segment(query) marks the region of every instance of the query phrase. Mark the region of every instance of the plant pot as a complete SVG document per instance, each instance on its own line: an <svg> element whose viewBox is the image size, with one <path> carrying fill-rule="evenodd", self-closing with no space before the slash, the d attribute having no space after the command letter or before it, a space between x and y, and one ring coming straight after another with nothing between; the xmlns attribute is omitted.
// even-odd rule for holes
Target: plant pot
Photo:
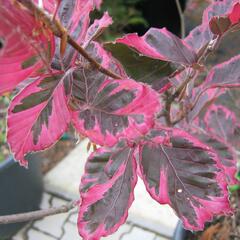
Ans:
<svg viewBox="0 0 240 240"><path fill-rule="evenodd" d="M41 201L43 190L43 180L41 172L40 160L38 155L33 155L28 158L29 162L29 167L30 168L26 169L22 167L11 158L7 159L7 160L0 164L0 215L7 215L11 214L22 213L39 209L39 205ZM27 223L18 223L14 224L0 225L0 240L8 239L16 233L16 232Z"/></svg>
<svg viewBox="0 0 240 240"><path fill-rule="evenodd" d="M179 221L174 232L173 240L185 240L191 237L192 236L193 236L192 232L184 229L181 221Z"/></svg>

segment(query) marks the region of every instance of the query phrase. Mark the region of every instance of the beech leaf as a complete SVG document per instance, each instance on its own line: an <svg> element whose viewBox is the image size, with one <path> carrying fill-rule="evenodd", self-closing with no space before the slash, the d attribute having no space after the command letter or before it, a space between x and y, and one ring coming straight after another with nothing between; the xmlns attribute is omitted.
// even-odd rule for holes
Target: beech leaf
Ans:
<svg viewBox="0 0 240 240"><path fill-rule="evenodd" d="M183 222L185 228L196 231L204 229L204 223L212 220L213 216L217 214L229 214L231 211L228 199L228 194L226 180L223 172L221 168L221 163L216 153L206 145L201 142L196 138L179 129L163 129L159 128L151 130L147 138L140 147L140 167L143 179L148 191L153 198L160 203L165 204L169 204L175 211L178 216Z"/></svg>
<svg viewBox="0 0 240 240"><path fill-rule="evenodd" d="M223 63L219 64L212 68L206 79L204 85L205 83L206 88L215 88L222 87L220 88L239 87L240 85L240 73L239 69L240 63L240 55L238 55Z"/></svg>
<svg viewBox="0 0 240 240"><path fill-rule="evenodd" d="M125 70L129 77L137 81L147 83L151 85L155 90L162 92L167 89L171 87L171 84L168 80L167 76L169 76L174 70L170 63L156 59L151 58L146 56L143 56L134 50L121 43L107 43L103 45L105 49L111 52L111 53L123 66Z"/></svg>
<svg viewBox="0 0 240 240"><path fill-rule="evenodd" d="M179 38L170 32L165 28L161 29L151 28L144 36L140 37L136 34L126 34L123 38L115 40L117 43L121 43L133 48L141 54L155 59L159 59L164 61L173 62L186 65L191 65L196 62L197 56L193 49L184 41Z"/></svg>
<svg viewBox="0 0 240 240"><path fill-rule="evenodd" d="M226 180L229 185L233 185L237 184L236 174L237 172L237 157L235 152L232 146L221 138L220 138L213 133L208 131L206 131L200 128L196 128L198 129L191 129L191 133L197 138L207 145L208 146L213 148L213 149L216 153L217 154L221 164L221 168L225 171Z"/></svg>
<svg viewBox="0 0 240 240"><path fill-rule="evenodd" d="M143 84L138 83L133 80L129 79L114 80L107 77L95 69L88 69L80 68L73 72L73 92L74 105L72 109L72 122L79 133L88 137L94 142L101 145L113 146L121 138L133 139L145 133L153 126L155 114L159 111L161 107L158 99L159 97L157 93L149 87ZM122 71L121 66L116 64L101 47L99 44L93 43L88 47L88 52L94 55L102 65L109 68L110 66L120 72Z"/></svg>
<svg viewBox="0 0 240 240"><path fill-rule="evenodd" d="M31 83L18 94L12 101L9 109L7 122L8 126L7 139L10 147L15 159L22 165L27 166L27 162L25 159L25 155L30 152L40 151L48 148L56 142L66 130L71 119L71 116L67 105L68 99L67 99L69 88L69 79L72 76L64 76L61 74L56 73L55 75L45 75L32 83Z"/></svg>
<svg viewBox="0 0 240 240"><path fill-rule="evenodd" d="M209 25L209 24L216 17L228 17L228 15L232 8L234 4L237 0L224 0L222 1L215 1L211 4L205 9L203 15L202 24L193 29L185 39L185 40L189 46L190 45L194 50L198 52L203 48L205 48L214 37L214 33L219 33L219 27L222 28L222 27L218 26L218 32L215 31L216 29L212 32L210 28L213 26ZM223 28L225 33L226 29ZM220 32L223 33L222 29Z"/></svg>
<svg viewBox="0 0 240 240"><path fill-rule="evenodd" d="M191 97L191 101L193 105L191 110L188 114L188 121L190 122L194 120L197 116L205 110L206 111L209 106L213 103L214 103L217 98L222 94L224 93L224 90L222 89L215 88L205 89L204 84L203 86L193 89L193 94Z"/></svg>
<svg viewBox="0 0 240 240"><path fill-rule="evenodd" d="M234 129L237 123L235 114L232 112L227 108L221 105L211 105L206 113L204 120L205 123L208 131L209 131L221 139L222 139L227 142L233 137L234 133Z"/></svg>
<svg viewBox="0 0 240 240"><path fill-rule="evenodd" d="M112 24L112 20L106 11L102 18L95 20L93 24L89 26L90 22L90 13L94 10L96 6L100 6L101 1L85 0L73 0L69 1L65 0L60 2L60 6L58 12L59 17L62 23L68 30L71 37L75 39L78 43L82 45L83 48L86 48L91 41L98 37L105 28ZM67 45L64 56L60 56L61 39L56 39L56 46L57 50L56 50L54 58L53 63L54 68L59 70L62 68L62 64L66 69L71 65L75 65L77 60L78 54L70 45Z"/></svg>
<svg viewBox="0 0 240 240"><path fill-rule="evenodd" d="M82 201L80 207L78 221L78 226L80 234L84 239L95 240L99 240L102 236L107 236L113 233L125 222L128 215L128 210L134 199L133 191L137 181L136 165L136 161L133 154L134 150L130 148L124 143L120 143L115 147L110 149L108 148L100 148L89 157L85 167L85 172L82 178L80 190Z"/></svg>
<svg viewBox="0 0 240 240"><path fill-rule="evenodd" d="M106 28L113 23L112 19L109 15L108 12L105 12L101 19L96 19L92 25L88 28L87 34L85 38L85 42L84 44L85 46L91 41L96 39L104 30Z"/></svg>
<svg viewBox="0 0 240 240"><path fill-rule="evenodd" d="M1 17L0 26L0 41L2 46L0 50L0 62L1 66L0 79L0 94L13 90L18 84L30 76L33 77L37 75L41 75L44 70L49 67L54 50L54 39L52 33L46 28L42 26L41 22L37 19L26 9L17 5L16 7L10 0L0 0L0 13Z"/></svg>

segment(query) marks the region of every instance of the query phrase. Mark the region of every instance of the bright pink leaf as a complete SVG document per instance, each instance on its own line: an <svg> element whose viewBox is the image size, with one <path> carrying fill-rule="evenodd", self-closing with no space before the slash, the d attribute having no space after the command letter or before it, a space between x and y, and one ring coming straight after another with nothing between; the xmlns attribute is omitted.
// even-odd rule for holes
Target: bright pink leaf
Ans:
<svg viewBox="0 0 240 240"><path fill-rule="evenodd" d="M40 75L44 68L48 68L54 51L54 39L50 31L44 28L38 20L29 12L26 9L16 6L9 0L4 1L0 0L0 13L1 17L0 28L0 40L2 47L0 50L0 63L1 67L0 78L0 94L13 89L22 81L31 76Z"/></svg>
<svg viewBox="0 0 240 240"><path fill-rule="evenodd" d="M217 214L229 214L231 211L228 199L228 191L224 173L221 168L221 163L213 149L202 143L196 138L181 130L175 129L160 129L151 129L148 140L143 141L140 147L140 160L142 176L148 191L153 198L160 203L164 204L168 204L174 209L176 213L183 222L185 228L196 231L204 229L204 223L212 220L213 216Z"/></svg>
<svg viewBox="0 0 240 240"><path fill-rule="evenodd" d="M239 23L240 19L240 4L238 1L234 6L232 10L229 15L229 18L232 24L236 24Z"/></svg>
<svg viewBox="0 0 240 240"><path fill-rule="evenodd" d="M84 239L93 240L99 240L102 236L107 236L113 233L126 221L128 214L128 210L134 199L133 191L137 181L136 166L136 161L134 157L133 150L123 143L119 143L116 147L110 149L106 148L100 148L89 157L85 167L85 172L82 178L80 190L82 201L80 207L78 221L78 226L80 234Z"/></svg>
<svg viewBox="0 0 240 240"><path fill-rule="evenodd" d="M116 42L124 44L135 49L140 53L146 56L166 61L174 62L186 65L191 65L196 62L197 56L193 49L189 46L182 40L170 32L165 28L161 29L151 28L144 36L140 37L136 34L131 34L125 35L122 39L118 39Z"/></svg>
<svg viewBox="0 0 240 240"><path fill-rule="evenodd" d="M27 166L27 162L24 156L28 153L43 150L54 144L66 130L71 119L67 104L68 99L67 98L69 91L69 80L70 76L66 75L64 78L62 74L57 74L53 75L45 75L36 81L35 81L29 85L14 98L10 106L8 113L8 131L7 136L8 142L15 159L20 162L21 165Z"/></svg>

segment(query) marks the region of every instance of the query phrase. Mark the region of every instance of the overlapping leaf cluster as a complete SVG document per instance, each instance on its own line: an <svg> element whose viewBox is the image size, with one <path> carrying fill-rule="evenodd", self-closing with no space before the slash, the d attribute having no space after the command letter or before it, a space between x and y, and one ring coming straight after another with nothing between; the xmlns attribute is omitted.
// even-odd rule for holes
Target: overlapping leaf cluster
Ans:
<svg viewBox="0 0 240 240"><path fill-rule="evenodd" d="M21 165L28 166L24 156L30 152L41 151L53 145L72 124L79 133L101 147L92 154L87 161L80 189L81 199L78 224L80 234L85 239L99 239L114 232L126 221L128 210L134 199L134 189L138 176L142 178L149 193L158 203L169 204L184 223L185 228L193 230L202 230L206 221L211 221L214 215L231 213L228 197L228 185L235 184L236 162L235 148L239 147L238 140L240 125L235 114L222 105L214 105L215 100L229 88L240 87L240 57L236 56L228 61L213 67L201 84L196 84L199 75L204 69L205 58L216 49L226 34L239 29L240 15L240 2L231 0L212 3L204 12L202 24L196 28L184 39L180 39L166 29L151 28L145 35L140 37L136 34L129 34L113 43L101 44L96 40L100 33L113 22L107 12L90 26L90 12L102 5L100 0L68 0L56 1L52 0L34 1L45 13L56 18L85 52L105 68L115 72L119 79L112 78L87 62L72 45L66 43L66 39L56 37L51 27L40 17L19 1L9 0L0 0L0 15L4 17L0 23L0 94L15 90L17 94L10 104L7 121L8 127L7 140L15 158Z"/></svg>

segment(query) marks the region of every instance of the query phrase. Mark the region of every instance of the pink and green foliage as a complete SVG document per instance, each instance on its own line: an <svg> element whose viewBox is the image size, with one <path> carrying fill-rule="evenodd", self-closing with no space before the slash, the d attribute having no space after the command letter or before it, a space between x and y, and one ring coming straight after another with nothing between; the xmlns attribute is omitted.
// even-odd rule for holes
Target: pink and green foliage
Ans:
<svg viewBox="0 0 240 240"><path fill-rule="evenodd" d="M128 34L114 42L101 44L98 40L99 35L112 23L111 17L106 13L90 25L90 13L101 5L101 0L53 0L33 1L42 14L32 11L27 5L32 0L0 0L0 13L2 17L0 24L0 95L13 90L15 95L9 107L7 121L8 126L7 139L13 155L20 164L27 167L26 154L47 149L53 146L72 123L79 135L87 136L93 143L101 145L87 160L85 171L81 181L78 226L80 235L87 240L96 240L113 233L127 220L128 210L134 200L134 189L139 175L144 182L147 191L156 202L170 205L183 222L185 228L196 231L204 229L204 224L217 215L233 213L228 198L228 186L236 183L237 160L236 151L239 147L240 122L236 114L224 106L215 103L220 96L231 88L240 88L240 59L238 55L227 61L212 67L205 79L199 80L199 75L206 70L205 63L209 54L214 52L224 37L232 31L238 31L240 24L240 4L238 0L226 0L214 2L205 10L201 25L192 30L188 36L181 39L165 29L152 28L143 36ZM50 16L53 22L61 26L62 35L56 34L52 23L46 22L46 16ZM86 55L95 60L100 66L89 63ZM76 44L82 48L85 55L77 48Z"/></svg>

